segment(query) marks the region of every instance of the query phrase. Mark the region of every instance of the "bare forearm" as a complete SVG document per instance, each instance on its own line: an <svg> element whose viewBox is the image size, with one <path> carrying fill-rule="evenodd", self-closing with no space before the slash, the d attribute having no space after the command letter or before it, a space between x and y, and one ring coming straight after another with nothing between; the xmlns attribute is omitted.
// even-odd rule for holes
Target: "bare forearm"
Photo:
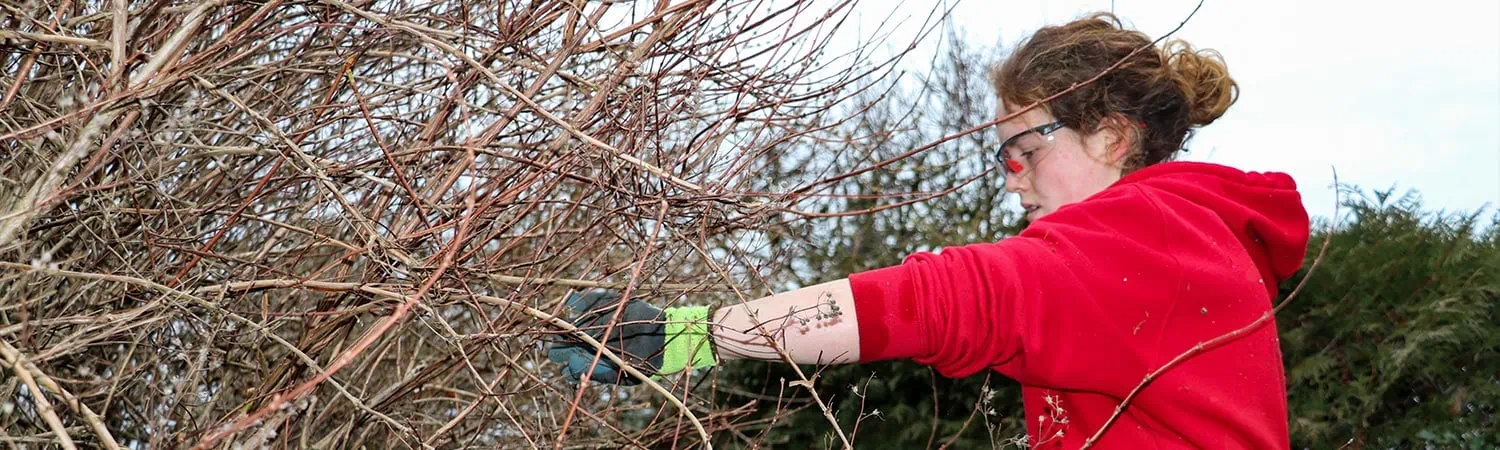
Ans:
<svg viewBox="0 0 1500 450"><path fill-rule="evenodd" d="M852 292L848 279L840 279L721 308L714 313L713 336L720 359L743 359L782 360L777 348L786 352L795 363L822 364L852 363L859 361L859 335Z"/></svg>

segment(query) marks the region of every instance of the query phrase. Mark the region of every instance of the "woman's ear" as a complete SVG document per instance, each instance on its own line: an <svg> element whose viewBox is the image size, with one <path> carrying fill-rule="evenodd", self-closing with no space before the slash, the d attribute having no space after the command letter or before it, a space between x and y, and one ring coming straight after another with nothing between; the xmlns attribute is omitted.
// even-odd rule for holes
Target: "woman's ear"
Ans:
<svg viewBox="0 0 1500 450"><path fill-rule="evenodd" d="M1124 122L1120 121L1114 116L1108 116L1101 120L1091 133L1085 136L1084 143L1088 155L1097 162L1109 166L1123 168L1126 159L1129 155L1131 147L1131 135L1129 129L1123 126Z"/></svg>
<svg viewBox="0 0 1500 450"><path fill-rule="evenodd" d="M1104 118L1100 123L1099 132L1105 139L1107 154L1107 161L1114 166L1123 167L1137 145L1138 137L1138 130L1132 125L1132 121L1121 114L1115 113Z"/></svg>

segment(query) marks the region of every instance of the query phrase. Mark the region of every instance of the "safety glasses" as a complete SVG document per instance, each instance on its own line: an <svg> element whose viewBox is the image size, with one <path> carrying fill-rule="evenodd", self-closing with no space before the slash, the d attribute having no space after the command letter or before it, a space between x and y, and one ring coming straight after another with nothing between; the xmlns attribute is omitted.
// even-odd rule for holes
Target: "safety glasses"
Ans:
<svg viewBox="0 0 1500 450"><path fill-rule="evenodd" d="M1052 122L1020 132L1004 141L995 153L995 157L1007 174L1019 174L1027 168L1018 160L1008 157L1014 152L1020 154L1022 158L1029 157L1031 153L1039 150L1054 139L1052 133L1064 127L1063 122Z"/></svg>

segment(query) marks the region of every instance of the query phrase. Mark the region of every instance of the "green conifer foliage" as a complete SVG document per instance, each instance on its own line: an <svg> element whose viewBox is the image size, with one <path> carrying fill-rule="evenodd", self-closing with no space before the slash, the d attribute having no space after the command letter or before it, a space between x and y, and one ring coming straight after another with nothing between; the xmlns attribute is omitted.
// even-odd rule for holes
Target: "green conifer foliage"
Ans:
<svg viewBox="0 0 1500 450"><path fill-rule="evenodd" d="M1495 414L1500 401L1500 272L1500 236L1494 221L1482 222L1483 214L1460 215L1424 210L1415 191L1397 197L1392 190L1366 193L1350 187L1342 193L1349 216L1333 233L1327 255L1310 280L1303 294L1277 316L1287 370L1293 441L1300 448L1338 448L1348 443L1350 448L1496 448L1500 443ZM1319 232L1311 245L1315 248L1331 235ZM1306 275L1305 271L1285 285L1283 293Z"/></svg>

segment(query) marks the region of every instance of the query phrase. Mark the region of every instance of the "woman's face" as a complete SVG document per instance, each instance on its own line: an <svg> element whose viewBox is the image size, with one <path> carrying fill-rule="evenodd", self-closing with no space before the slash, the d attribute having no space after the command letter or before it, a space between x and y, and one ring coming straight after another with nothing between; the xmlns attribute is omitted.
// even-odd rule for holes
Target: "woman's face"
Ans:
<svg viewBox="0 0 1500 450"><path fill-rule="evenodd" d="M1120 179L1122 172L1119 162L1125 154L1125 148L1117 134L1106 127L1086 135L1068 127L1056 128L1049 133L1044 134L1035 129L1053 123L1057 120L1041 106L997 125L999 137L1005 145L1001 150L1011 163L1006 164L1005 187L1007 191L1019 195L1027 220L1034 221L1066 205L1081 201L1101 191ZM997 114L1003 116L1022 107L1002 103Z"/></svg>

